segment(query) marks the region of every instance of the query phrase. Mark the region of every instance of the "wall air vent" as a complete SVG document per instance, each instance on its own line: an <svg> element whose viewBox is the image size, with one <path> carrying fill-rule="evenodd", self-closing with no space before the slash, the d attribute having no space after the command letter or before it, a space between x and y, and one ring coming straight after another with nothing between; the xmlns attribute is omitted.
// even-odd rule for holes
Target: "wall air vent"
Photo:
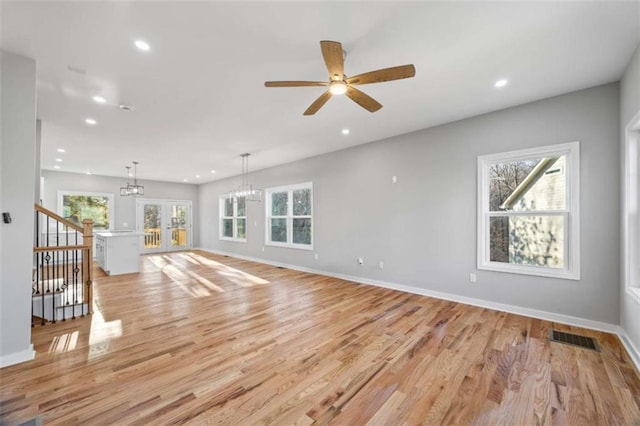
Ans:
<svg viewBox="0 0 640 426"><path fill-rule="evenodd" d="M601 351L600 350L594 338L573 334L557 331L559 330L550 330L550 341L555 342L562 343L583 348L597 351Z"/></svg>

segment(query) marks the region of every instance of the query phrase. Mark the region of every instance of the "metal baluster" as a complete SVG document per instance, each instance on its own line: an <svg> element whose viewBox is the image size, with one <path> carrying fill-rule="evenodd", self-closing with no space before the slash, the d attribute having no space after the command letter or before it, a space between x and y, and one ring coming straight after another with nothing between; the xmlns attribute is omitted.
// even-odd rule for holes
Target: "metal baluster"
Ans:
<svg viewBox="0 0 640 426"><path fill-rule="evenodd" d="M74 292L73 296L74 300L76 299L77 289L77 250L73 250L73 280ZM76 319L75 312L76 306L74 301L74 303L72 306L72 319ZM76 241L77 239L77 233L76 235Z"/></svg>
<svg viewBox="0 0 640 426"><path fill-rule="evenodd" d="M44 316L45 308L45 297L44 286L42 286L41 297L42 314L41 321L41 325L45 325L45 314ZM44 252L41 253L40 266L41 264L44 268ZM44 281L45 272L43 269L43 279Z"/></svg>
<svg viewBox="0 0 640 426"><path fill-rule="evenodd" d="M62 270L62 290L63 292L61 296L62 314L62 322L66 321L66 313L65 298L66 296L68 305L68 301L67 282L68 282L67 273L68 250L65 250L62 254L63 259Z"/></svg>

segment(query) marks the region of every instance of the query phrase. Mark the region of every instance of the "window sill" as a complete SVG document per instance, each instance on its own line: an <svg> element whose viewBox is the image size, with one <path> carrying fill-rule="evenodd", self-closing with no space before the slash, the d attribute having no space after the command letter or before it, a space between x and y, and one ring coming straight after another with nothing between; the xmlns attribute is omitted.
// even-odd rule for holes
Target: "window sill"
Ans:
<svg viewBox="0 0 640 426"><path fill-rule="evenodd" d="M530 266L523 266L507 265L490 263L486 264L478 265L478 270L483 270L516 274L551 278L573 280L580 280L580 274L578 273L565 270L555 270L550 268Z"/></svg>
<svg viewBox="0 0 640 426"><path fill-rule="evenodd" d="M293 244L285 243L271 242L267 241L264 245L270 246L286 248L298 249L305 250L313 250L313 245Z"/></svg>
<svg viewBox="0 0 640 426"><path fill-rule="evenodd" d="M232 238L226 237L219 237L219 240L224 241L237 242L242 243L246 243L247 241L247 239Z"/></svg>
<svg viewBox="0 0 640 426"><path fill-rule="evenodd" d="M631 297L633 299L639 304L640 304L640 288L632 287L627 287L627 292Z"/></svg>

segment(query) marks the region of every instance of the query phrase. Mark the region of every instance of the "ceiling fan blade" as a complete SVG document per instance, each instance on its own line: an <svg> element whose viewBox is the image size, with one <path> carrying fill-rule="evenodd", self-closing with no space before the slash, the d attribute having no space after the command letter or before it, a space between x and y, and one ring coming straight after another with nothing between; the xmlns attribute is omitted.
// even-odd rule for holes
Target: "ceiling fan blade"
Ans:
<svg viewBox="0 0 640 426"><path fill-rule="evenodd" d="M340 81L344 79L344 56L341 43L333 41L321 41L320 43L323 57L330 75L330 79Z"/></svg>
<svg viewBox="0 0 640 426"><path fill-rule="evenodd" d="M328 90L325 92L312 103L304 113L303 115L314 115L331 97L332 95Z"/></svg>
<svg viewBox="0 0 640 426"><path fill-rule="evenodd" d="M369 72L347 78L346 80L348 84L356 85L376 83L414 77L415 75L415 68L413 64L392 67Z"/></svg>
<svg viewBox="0 0 640 426"><path fill-rule="evenodd" d="M381 104L371 97L363 92L353 87L349 86L347 88L346 95L350 98L355 102L372 113L382 108Z"/></svg>
<svg viewBox="0 0 640 426"><path fill-rule="evenodd" d="M295 87L318 86L328 86L329 84L328 82L324 82L302 81L268 81L264 83L266 87Z"/></svg>

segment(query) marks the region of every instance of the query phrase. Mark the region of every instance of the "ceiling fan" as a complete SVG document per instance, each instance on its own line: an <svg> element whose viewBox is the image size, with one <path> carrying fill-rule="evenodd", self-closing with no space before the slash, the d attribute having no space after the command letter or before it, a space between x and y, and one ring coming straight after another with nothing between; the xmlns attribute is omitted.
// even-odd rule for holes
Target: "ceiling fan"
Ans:
<svg viewBox="0 0 640 426"><path fill-rule="evenodd" d="M361 74L348 78L344 73L344 61L345 55L341 43L334 41L320 41L323 58L329 72L329 82L301 81L265 81L265 87L294 87L317 86L328 86L329 88L308 107L303 115L313 115L334 95L346 94L351 99L359 105L372 113L382 108L381 104L368 95L353 86L359 85L382 82L415 77L415 68L413 64L399 66L382 69Z"/></svg>

